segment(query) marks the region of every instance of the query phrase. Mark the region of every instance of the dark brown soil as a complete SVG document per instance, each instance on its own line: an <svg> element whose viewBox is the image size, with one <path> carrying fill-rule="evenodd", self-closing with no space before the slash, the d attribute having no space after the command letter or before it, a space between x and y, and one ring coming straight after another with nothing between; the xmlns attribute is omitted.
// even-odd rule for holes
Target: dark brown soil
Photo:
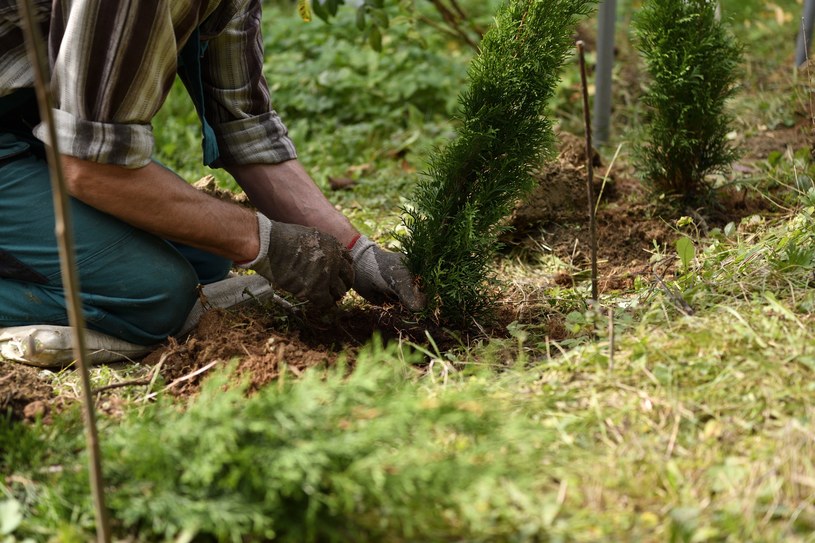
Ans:
<svg viewBox="0 0 815 543"><path fill-rule="evenodd" d="M49 379L41 376L39 370L14 363L0 362L0 414L10 413L12 420L24 419L31 420L39 416L46 416L50 413L54 397L54 392Z"/></svg>
<svg viewBox="0 0 815 543"><path fill-rule="evenodd" d="M547 163L534 173L539 185L517 206L510 220L514 230L523 232L542 224L577 221L586 215L587 201L585 142L576 136L568 133L558 134L559 152L555 160ZM599 175L595 176L594 191L600 193L604 173L599 153L594 151L593 165ZM614 182L612 178L603 191L604 196L609 197L614 191Z"/></svg>
<svg viewBox="0 0 815 543"><path fill-rule="evenodd" d="M590 266L590 240L584 140L563 132L559 137L559 153L556 159L536 174L539 185L528 198L517 207L511 220L514 230L504 241L513 250L533 249L545 246L569 266L553 275L552 281L562 286L573 286L576 281L585 280ZM674 226L677 216L676 211L655 202L630 170L617 165L602 185L608 166L603 164L595 150L593 158L595 198L600 194L601 204L597 211L598 283L600 292L630 289L636 277L653 275L651 259L655 251L666 252L681 235ZM777 211L769 200L754 192L726 189L717 194L717 207L702 214L697 210L687 209L683 214L692 216L702 231L734 222L755 213L770 214ZM808 147L812 131L803 123L795 127L762 131L745 145L745 156L737 169L745 173L755 173L757 162L765 161L771 152Z"/></svg>
<svg viewBox="0 0 815 543"><path fill-rule="evenodd" d="M212 369L238 360L235 372L238 378L247 380L250 392L279 377L284 369L296 375L308 367L333 364L337 358L336 352L325 348L313 348L301 340L297 332L279 331L258 312L243 311L236 313L220 310L213 310L205 314L193 335L183 342L171 341L169 345L154 352L145 359L144 363L152 365L162 362L161 373L173 394L186 395L196 392L209 370L194 374L214 362Z"/></svg>
<svg viewBox="0 0 815 543"><path fill-rule="evenodd" d="M247 381L249 393L280 377L281 373L286 372L299 376L307 368L332 366L343 355L352 364L357 350L377 334L385 340L425 341L424 334L427 327L410 320L410 315L395 308L382 308L369 305L359 300L354 300L331 315L311 319L307 322L292 316L283 317L278 309L272 306L247 308L238 311L214 310L207 313L192 335L183 342L172 341L166 346L150 354L143 362L149 365L162 364L160 371L171 393L184 396L196 393L207 373L216 368L235 361L235 378ZM431 326L431 330L442 348L447 347L453 340L445 331Z"/></svg>

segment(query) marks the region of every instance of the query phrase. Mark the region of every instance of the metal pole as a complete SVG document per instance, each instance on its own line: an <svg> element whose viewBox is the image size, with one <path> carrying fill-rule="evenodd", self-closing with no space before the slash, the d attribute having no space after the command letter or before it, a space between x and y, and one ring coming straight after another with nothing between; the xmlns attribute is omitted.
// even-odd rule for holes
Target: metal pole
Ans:
<svg viewBox="0 0 815 543"><path fill-rule="evenodd" d="M29 58L33 69L40 116L47 129L46 153L50 172L55 215L55 231L59 247L60 265L69 321L72 328L73 349L82 386L83 405L86 439L89 456L90 480L95 509L97 541L101 543L109 543L111 539L110 528L104 500L104 485L101 466L101 458L93 397L88 370L85 342L85 323L81 305L79 283L74 247L73 230L71 219L68 194L61 165L51 101L48 63L43 46L44 42L35 19L31 0L18 0L18 10L22 16L23 28Z"/></svg>
<svg viewBox="0 0 815 543"><path fill-rule="evenodd" d="M599 145L609 140L610 128L612 89L612 72L614 60L616 14L617 0L604 0L599 6L598 20L597 59L595 81L596 89L594 105L594 139Z"/></svg>
<svg viewBox="0 0 815 543"><path fill-rule="evenodd" d="M805 0L804 9L802 20L801 28L799 29L796 48L796 58L795 56L796 67L805 63L808 57L808 46L813 33L813 26L815 22L815 0Z"/></svg>

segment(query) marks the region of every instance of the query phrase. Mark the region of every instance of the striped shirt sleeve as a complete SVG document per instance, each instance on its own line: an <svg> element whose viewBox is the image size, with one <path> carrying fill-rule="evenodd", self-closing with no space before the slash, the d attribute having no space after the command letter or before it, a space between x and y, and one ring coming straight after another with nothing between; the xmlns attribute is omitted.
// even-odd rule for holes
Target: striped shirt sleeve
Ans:
<svg viewBox="0 0 815 543"><path fill-rule="evenodd" d="M197 21L198 14L189 2L179 2L180 7L174 11L171 2L145 2L137 0L60 0L54 2L49 37L52 60L52 89L58 142L61 152L82 159L134 168L143 166L150 162L154 144L150 122L169 92L176 70L177 44L176 25L186 18L191 22ZM45 131L41 125L34 130L38 138L45 138Z"/></svg>
<svg viewBox="0 0 815 543"><path fill-rule="evenodd" d="M296 158L295 148L287 133L287 129L272 107L268 86L263 74L264 53L261 32L261 9L260 0L251 0L217 35L208 41L202 67L204 83L206 115L214 130L219 144L220 157L222 164L277 163Z"/></svg>
<svg viewBox="0 0 815 543"><path fill-rule="evenodd" d="M294 147L281 120L271 108L269 93L263 74L263 47L260 31L261 0L53 0L49 36L56 131L60 152L81 159L133 168L145 166L151 161L154 145L151 121L168 95L176 75L178 53L196 27L200 26L208 45L202 64L206 114L217 136L223 164L258 163L278 163L296 157ZM34 133L42 140L47 136L41 124Z"/></svg>

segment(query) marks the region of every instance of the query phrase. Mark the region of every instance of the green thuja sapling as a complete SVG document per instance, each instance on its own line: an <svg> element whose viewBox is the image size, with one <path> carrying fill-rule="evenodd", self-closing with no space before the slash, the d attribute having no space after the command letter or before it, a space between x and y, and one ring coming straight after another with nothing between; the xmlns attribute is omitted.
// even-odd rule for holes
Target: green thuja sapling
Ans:
<svg viewBox="0 0 815 543"><path fill-rule="evenodd" d="M642 180L655 194L667 196L682 206L708 203L712 188L707 175L724 172L739 154L726 135L731 131L732 117L726 110L726 101L735 93L742 52L741 47L716 16L717 1L709 0L647 0L633 21L636 46L645 62L650 81L642 99L647 109L645 125L635 149L635 159Z"/></svg>
<svg viewBox="0 0 815 543"><path fill-rule="evenodd" d="M408 267L420 280L428 299L428 314L439 320L460 325L472 324L472 319L488 316L493 305L497 280L491 266L499 244L498 237L507 228L505 219L511 212L517 200L535 186L530 171L553 150L554 139L551 123L545 114L546 104L554 94L563 62L573 50L573 34L576 23L593 9L594 0L508 0L497 13L494 27L483 37L479 54L469 67L469 87L460 96L461 125L454 141L431 157L426 177L418 185L404 219L407 234L401 237Z"/></svg>

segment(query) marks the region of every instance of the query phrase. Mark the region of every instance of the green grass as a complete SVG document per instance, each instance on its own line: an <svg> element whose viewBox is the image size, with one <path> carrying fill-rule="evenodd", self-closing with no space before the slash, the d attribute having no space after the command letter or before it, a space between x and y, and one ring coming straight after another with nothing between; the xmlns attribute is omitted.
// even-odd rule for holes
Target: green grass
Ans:
<svg viewBox="0 0 815 543"><path fill-rule="evenodd" d="M586 307L586 282L574 288L541 287L540 275L562 266L545 253L500 261L499 270L519 292L542 301L536 316L510 326L505 338L482 338L441 353L432 344L371 346L355 371L314 369L299 380L291 375L246 399L237 384L224 391L224 372L211 379L200 397L186 405L167 398L144 404L142 388L117 390L126 414L99 420L116 537L138 541L270 539L273 530L281 541L335 541L815 542L815 289L815 191L810 191L815 170L806 153L778 154L759 162L749 184L786 208L773 216L753 216L700 237L691 224L676 233L693 241L696 254L684 271L663 273L664 288L652 277L642 277L631 291L602 296L603 312ZM94 537L81 420L76 408L45 424L0 423L0 541L86 541ZM342 134L318 128L340 113L307 113L294 122L304 159L320 176L345 172L349 165L373 164L353 191L330 195L363 229L383 240L399 219L396 207L417 174L402 169L401 158L420 171L429 149L450 135L446 103L436 96L425 111L368 119L354 136L356 121L346 121ZM742 23L754 75L783 69L792 53L793 22L778 25L760 1L723 3ZM791 72L763 87L748 72L743 99L733 104L745 133L756 132L785 107L798 109ZM160 146L177 145L162 159L191 179L197 178L197 120L181 99L173 97L157 130ZM408 54L451 66L451 70L465 69L467 53L454 46L450 62L443 41ZM94 383L137 376L140 369L95 368ZM569 333L566 341L552 341L547 323L562 318ZM77 381L68 371L53 377L60 392L70 394ZM453 75L432 85L443 97L459 83ZM610 357L609 307L617 346ZM389 77L411 79L410 63ZM405 154L398 159L383 151L405 145ZM796 3L777 2L797 19ZM671 251L653 256L664 263L677 258ZM385 40L386 54L404 46ZM375 63L363 49L352 53ZM332 153L310 152L324 144ZM308 32L329 32L313 23ZM360 109L379 107L361 100Z"/></svg>
<svg viewBox="0 0 815 543"><path fill-rule="evenodd" d="M611 365L606 316L576 328L578 334L597 330L599 338L563 352L529 326L516 326L513 338L435 355L431 371L416 371L417 359L406 346L372 347L349 377L341 370L316 370L244 400L238 387L224 394L222 378L211 379L205 392L182 411L170 401L131 409L124 421L103 420L102 431L110 501L119 532L157 541L182 533L212 533L220 540L234 540L235 534L267 536L273 531L284 541L539 541L813 541L815 526L815 435L812 430L815 363L813 316L815 297L806 287L813 270L812 258L781 266L793 239L801 251L813 251L813 207L803 207L791 220L775 224L746 219L726 238L700 241L697 260L686 274L666 283L677 290L673 296L645 286L630 296L605 301L613 307L618 341ZM5 451L0 467L16 476L5 488L28 513L16 534L23 536L91 529L91 511L86 496L80 419L72 414L53 427L13 425L0 435ZM678 295L695 311L689 317L677 309Z"/></svg>

